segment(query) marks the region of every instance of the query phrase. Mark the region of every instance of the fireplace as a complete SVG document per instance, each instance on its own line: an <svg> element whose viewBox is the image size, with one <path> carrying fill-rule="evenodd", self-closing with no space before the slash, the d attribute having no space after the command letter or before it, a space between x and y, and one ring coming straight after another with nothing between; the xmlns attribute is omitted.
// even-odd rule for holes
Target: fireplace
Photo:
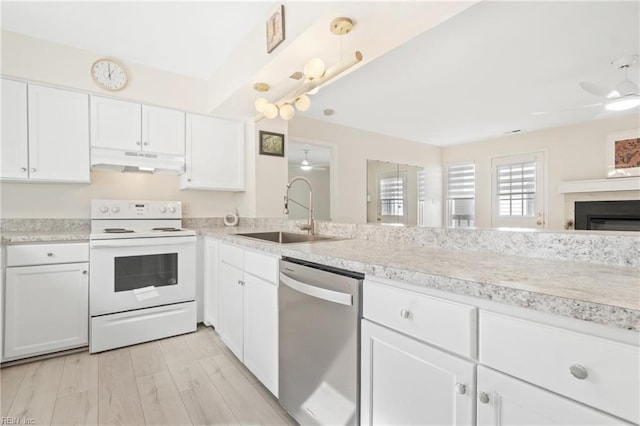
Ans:
<svg viewBox="0 0 640 426"><path fill-rule="evenodd" d="M588 230L631 231L640 231L640 200L625 200L621 201L589 201L575 202L575 229Z"/></svg>

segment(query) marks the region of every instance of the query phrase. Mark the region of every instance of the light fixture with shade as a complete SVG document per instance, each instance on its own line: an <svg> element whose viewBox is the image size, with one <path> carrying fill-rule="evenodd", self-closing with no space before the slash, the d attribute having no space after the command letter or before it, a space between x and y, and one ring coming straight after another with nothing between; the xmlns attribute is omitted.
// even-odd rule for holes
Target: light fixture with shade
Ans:
<svg viewBox="0 0 640 426"><path fill-rule="evenodd" d="M300 169L304 171L308 171L312 170L313 167L311 165L308 160L308 149L303 150L305 155L304 161L303 159L301 162L301 164Z"/></svg>
<svg viewBox="0 0 640 426"><path fill-rule="evenodd" d="M363 60L362 52L356 51L352 59L341 62L327 69L321 58L314 57L305 64L303 71L306 78L302 85L278 101L270 104L266 98L258 98L254 103L256 110L259 114L255 118L256 123L264 118L272 119L279 116L285 120L289 120L293 118L295 114L294 104L297 111L306 111L310 108L311 102L308 96L317 93L320 87L327 85L339 75ZM340 17L332 20L330 27L330 31L334 34L340 36L348 34L353 28L353 22L350 18Z"/></svg>

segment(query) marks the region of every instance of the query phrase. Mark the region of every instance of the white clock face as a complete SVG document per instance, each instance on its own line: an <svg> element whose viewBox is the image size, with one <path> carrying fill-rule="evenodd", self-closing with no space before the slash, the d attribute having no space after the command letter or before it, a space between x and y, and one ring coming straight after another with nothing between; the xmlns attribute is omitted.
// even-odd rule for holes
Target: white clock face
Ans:
<svg viewBox="0 0 640 426"><path fill-rule="evenodd" d="M123 68L115 62L111 60L101 59L94 63L91 70L92 76L96 83L105 89L114 91L122 89L127 84L127 77Z"/></svg>

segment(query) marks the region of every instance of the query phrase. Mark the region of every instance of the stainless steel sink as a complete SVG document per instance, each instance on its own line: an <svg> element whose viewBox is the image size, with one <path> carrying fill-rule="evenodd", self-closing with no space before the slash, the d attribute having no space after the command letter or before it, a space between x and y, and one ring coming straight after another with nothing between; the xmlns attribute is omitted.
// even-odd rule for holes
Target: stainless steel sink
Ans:
<svg viewBox="0 0 640 426"><path fill-rule="evenodd" d="M309 242L337 240L337 238L315 235L302 234L278 231L271 232L240 233L234 235L267 241L276 243L285 244Z"/></svg>

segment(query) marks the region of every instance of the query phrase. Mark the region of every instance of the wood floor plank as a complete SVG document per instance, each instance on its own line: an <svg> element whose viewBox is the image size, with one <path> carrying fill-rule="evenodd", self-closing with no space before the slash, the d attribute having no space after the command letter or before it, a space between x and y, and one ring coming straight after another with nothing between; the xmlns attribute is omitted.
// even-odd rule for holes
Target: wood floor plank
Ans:
<svg viewBox="0 0 640 426"><path fill-rule="evenodd" d="M0 369L0 416L6 416L12 404L27 371L29 367L29 364L23 364L10 367Z"/></svg>
<svg viewBox="0 0 640 426"><path fill-rule="evenodd" d="M210 382L205 385L180 392L181 398L194 425L235 425L239 424L233 413L224 400L215 386Z"/></svg>
<svg viewBox="0 0 640 426"><path fill-rule="evenodd" d="M65 359L62 376L57 396L60 397L69 394L79 393L93 389L97 389L98 383L98 374L99 356L95 355L91 355L87 352L80 352L82 353L71 354L64 357Z"/></svg>
<svg viewBox="0 0 640 426"><path fill-rule="evenodd" d="M98 401L99 405L98 422L102 425L140 425L145 423L138 390L129 349L124 348L105 352L99 354L99 388Z"/></svg>
<svg viewBox="0 0 640 426"><path fill-rule="evenodd" d="M195 359L201 359L211 357L221 352L220 347L215 343L212 329L208 327L200 328L196 333L194 333L183 335L184 342L188 345L192 352Z"/></svg>
<svg viewBox="0 0 640 426"><path fill-rule="evenodd" d="M136 377L144 376L168 370L158 341L151 342L140 344L129 348Z"/></svg>
<svg viewBox="0 0 640 426"><path fill-rule="evenodd" d="M169 366L169 370L174 380L178 390L181 391L201 386L209 382L209 380L204 370L197 360L190 360L177 365L171 364Z"/></svg>
<svg viewBox="0 0 640 426"><path fill-rule="evenodd" d="M190 418L181 399L175 384L169 372L165 370L157 373L137 378L138 387L145 419L147 424L152 425L182 425L191 424Z"/></svg>
<svg viewBox="0 0 640 426"><path fill-rule="evenodd" d="M223 353L200 361L201 364L214 385L225 400L240 423L244 425L279 425L283 423L283 419L265 399L249 380L241 373Z"/></svg>
<svg viewBox="0 0 640 426"><path fill-rule="evenodd" d="M236 367L251 383L255 383L259 382L257 378L249 371L235 355L226 345L218 333L214 331L213 334L213 339L220 349L222 353L226 355Z"/></svg>
<svg viewBox="0 0 640 426"><path fill-rule="evenodd" d="M64 357L58 357L28 364L28 368L13 402L7 414L9 417L19 417L33 420L33 424L49 424L53 413L59 384L61 379L64 363Z"/></svg>
<svg viewBox="0 0 640 426"><path fill-rule="evenodd" d="M51 425L62 425L66 426L75 425L81 426L86 425L98 425L98 387L86 391L68 394L60 397L56 400L55 408L52 419Z"/></svg>
<svg viewBox="0 0 640 426"><path fill-rule="evenodd" d="M164 359L168 366L174 365L178 365L183 362L195 359L193 353L189 347L184 341L182 336L176 336L159 341Z"/></svg>
<svg viewBox="0 0 640 426"><path fill-rule="evenodd" d="M280 404L278 400L262 383L258 382L259 383L253 384L263 397L274 409L283 420L283 425L294 426L298 426L298 424L284 409Z"/></svg>

